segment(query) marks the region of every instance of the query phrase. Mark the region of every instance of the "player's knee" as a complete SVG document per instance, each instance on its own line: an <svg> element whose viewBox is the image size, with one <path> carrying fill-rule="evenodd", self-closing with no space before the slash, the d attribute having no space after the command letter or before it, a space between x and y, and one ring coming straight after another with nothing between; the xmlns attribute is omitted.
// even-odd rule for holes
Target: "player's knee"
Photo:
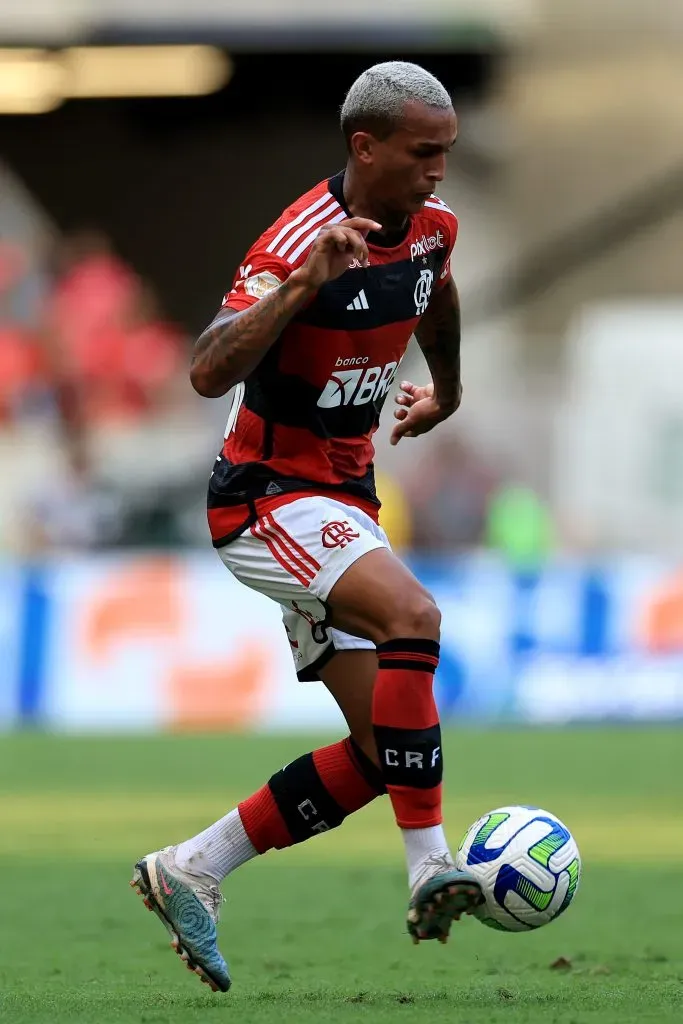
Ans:
<svg viewBox="0 0 683 1024"><path fill-rule="evenodd" d="M379 764L379 760L372 722L368 722L368 724L361 727L355 726L350 733L354 741L368 760L376 765Z"/></svg>
<svg viewBox="0 0 683 1024"><path fill-rule="evenodd" d="M384 640L407 638L423 638L438 641L440 636L441 613L431 595L420 589L405 595L398 601L396 607L391 610L384 624Z"/></svg>

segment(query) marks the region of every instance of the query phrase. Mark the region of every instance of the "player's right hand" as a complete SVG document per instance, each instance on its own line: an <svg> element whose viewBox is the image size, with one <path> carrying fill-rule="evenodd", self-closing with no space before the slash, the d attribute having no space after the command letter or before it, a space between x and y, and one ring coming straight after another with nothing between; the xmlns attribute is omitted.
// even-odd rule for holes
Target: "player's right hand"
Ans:
<svg viewBox="0 0 683 1024"><path fill-rule="evenodd" d="M353 217L336 224L326 225L322 227L313 244L306 261L301 269L307 282L311 287L318 288L341 275L355 259L363 267L369 266L366 237L369 232L381 230L381 225L374 221L365 218Z"/></svg>

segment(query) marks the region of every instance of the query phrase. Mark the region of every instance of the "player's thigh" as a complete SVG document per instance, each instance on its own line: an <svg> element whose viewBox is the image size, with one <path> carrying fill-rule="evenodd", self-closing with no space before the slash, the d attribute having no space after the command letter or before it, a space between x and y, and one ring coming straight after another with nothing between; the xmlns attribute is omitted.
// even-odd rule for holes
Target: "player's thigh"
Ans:
<svg viewBox="0 0 683 1024"><path fill-rule="evenodd" d="M433 598L411 572L390 550L379 548L367 553L347 569L330 591L328 599L333 626L348 633L369 638L376 644L393 639L414 637L439 640L440 614Z"/></svg>

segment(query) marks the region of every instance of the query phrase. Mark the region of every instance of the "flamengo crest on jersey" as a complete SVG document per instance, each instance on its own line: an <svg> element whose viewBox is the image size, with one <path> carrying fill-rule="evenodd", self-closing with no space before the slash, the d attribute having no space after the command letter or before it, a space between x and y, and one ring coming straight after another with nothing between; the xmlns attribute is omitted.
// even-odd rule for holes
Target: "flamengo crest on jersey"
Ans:
<svg viewBox="0 0 683 1024"><path fill-rule="evenodd" d="M414 297L416 306L416 315L420 316L426 311L431 294L433 282L433 272L429 269L423 269L421 272L415 287Z"/></svg>

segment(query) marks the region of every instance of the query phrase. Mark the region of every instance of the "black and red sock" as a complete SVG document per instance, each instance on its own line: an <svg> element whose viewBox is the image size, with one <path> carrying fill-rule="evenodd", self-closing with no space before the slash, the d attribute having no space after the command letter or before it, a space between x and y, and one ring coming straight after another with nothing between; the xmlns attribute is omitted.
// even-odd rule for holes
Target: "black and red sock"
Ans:
<svg viewBox="0 0 683 1024"><path fill-rule="evenodd" d="M372 714L374 732L382 774L393 806L397 824L402 828L413 829L430 827L441 823L442 755L439 717L433 694L433 678L439 659L439 644L431 639L393 639L377 647L379 668L374 690Z"/></svg>
<svg viewBox="0 0 683 1024"><path fill-rule="evenodd" d="M304 841L319 833L338 827L348 815L358 810L386 791L380 771L351 737L300 757L272 776L268 783L249 798L238 805L239 814L250 841L260 854L272 849L282 849Z"/></svg>

